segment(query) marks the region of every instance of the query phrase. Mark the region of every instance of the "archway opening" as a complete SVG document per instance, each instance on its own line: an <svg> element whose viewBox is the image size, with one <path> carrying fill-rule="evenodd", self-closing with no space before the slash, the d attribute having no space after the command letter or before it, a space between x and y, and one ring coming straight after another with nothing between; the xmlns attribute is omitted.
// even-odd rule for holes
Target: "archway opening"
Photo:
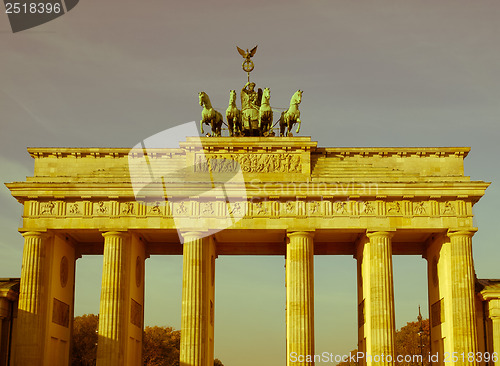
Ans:
<svg viewBox="0 0 500 366"><path fill-rule="evenodd" d="M413 322L417 320L418 312L418 307L420 306L423 319L428 318L428 291L427 268L427 261L420 256L416 255L393 255L393 272L394 286L395 308L395 316L396 330L404 326L409 322Z"/></svg>
<svg viewBox="0 0 500 366"><path fill-rule="evenodd" d="M346 355L357 347L357 281L356 262L352 256L340 255L315 255L314 272L315 326L315 354L321 356L325 353L334 357Z"/></svg>
<svg viewBox="0 0 500 366"><path fill-rule="evenodd" d="M98 316L99 312L102 278L102 271L103 259L102 255L84 255L76 261L75 288L74 315L75 317L87 314L94 314Z"/></svg>
<svg viewBox="0 0 500 366"><path fill-rule="evenodd" d="M283 256L219 256L216 261L215 332L215 357L220 359L224 364L246 366L259 364L270 365L283 364L285 360L286 344L285 303L286 299L285 278L285 261Z"/></svg>
<svg viewBox="0 0 500 366"><path fill-rule="evenodd" d="M182 255L153 255L145 261L145 293L144 316L144 326L166 326L175 328L177 330L181 329L182 286L182 265L183 259Z"/></svg>

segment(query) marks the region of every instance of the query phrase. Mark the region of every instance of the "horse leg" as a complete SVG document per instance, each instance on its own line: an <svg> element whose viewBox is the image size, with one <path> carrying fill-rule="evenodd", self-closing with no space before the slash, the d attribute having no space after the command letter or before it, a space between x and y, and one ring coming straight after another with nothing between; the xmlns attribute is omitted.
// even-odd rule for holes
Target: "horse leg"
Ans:
<svg viewBox="0 0 500 366"><path fill-rule="evenodd" d="M233 118L227 118L229 133L229 134L231 137L234 136L233 129Z"/></svg>
<svg viewBox="0 0 500 366"><path fill-rule="evenodd" d="M210 123L211 131L210 136L212 137L216 136L216 129L215 122L215 118L211 118L213 119L210 119Z"/></svg>
<svg viewBox="0 0 500 366"><path fill-rule="evenodd" d="M236 136L240 136L241 134L241 126L239 121L236 117L234 120L234 126L235 134Z"/></svg>
<svg viewBox="0 0 500 366"><path fill-rule="evenodd" d="M218 135L217 123L215 119L215 117L212 123L212 135L215 137L219 136Z"/></svg>
<svg viewBox="0 0 500 366"><path fill-rule="evenodd" d="M282 112L279 120L280 132L280 136L283 137L284 135L285 126L284 119L284 112Z"/></svg>
<svg viewBox="0 0 500 366"><path fill-rule="evenodd" d="M215 118L215 124L216 132L216 136L219 137L221 136L222 116L220 114L217 114Z"/></svg>
<svg viewBox="0 0 500 366"><path fill-rule="evenodd" d="M299 133L301 124L301 122L300 118L297 118L298 128L297 126L296 133Z"/></svg>
<svg viewBox="0 0 500 366"><path fill-rule="evenodd" d="M203 124L203 120L200 120L200 126L201 134L204 134Z"/></svg>

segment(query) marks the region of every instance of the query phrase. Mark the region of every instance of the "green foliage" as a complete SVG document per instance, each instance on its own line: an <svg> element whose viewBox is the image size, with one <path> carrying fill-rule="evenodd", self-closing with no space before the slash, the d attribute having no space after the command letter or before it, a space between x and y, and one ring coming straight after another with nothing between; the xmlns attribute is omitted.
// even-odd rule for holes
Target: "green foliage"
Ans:
<svg viewBox="0 0 500 366"><path fill-rule="evenodd" d="M180 350L180 331L166 326L161 327L157 326L144 328L143 345L143 366L179 366ZM98 334L98 316L91 314L74 317L71 364L73 366L96 366ZM214 366L224 366L220 360L214 359Z"/></svg>
<svg viewBox="0 0 500 366"><path fill-rule="evenodd" d="M408 322L406 326L402 327L400 330L396 332L395 343L396 355L400 355L404 356L409 355L423 355L423 365L425 366L429 365L428 354L430 351L430 339L429 320L425 318L422 322L422 333L419 335L420 326L418 321L414 322ZM419 366L422 364L416 360L412 360L410 361L397 362L398 365L405 366ZM422 352L420 349L421 341L423 346Z"/></svg>
<svg viewBox="0 0 500 366"><path fill-rule="evenodd" d="M98 316L93 314L88 314L74 318L73 327L72 352L71 359L71 366L92 366L96 365L96 357L98 336L97 332L98 328Z"/></svg>
<svg viewBox="0 0 500 366"><path fill-rule="evenodd" d="M420 324L418 321L414 322L408 322L407 325L396 331L395 340L395 351L396 355L403 355L403 362L397 362L397 358L394 363L399 366L422 366L422 363L417 358L412 358L406 361L404 360L404 356L423 355L423 366L429 366L428 354L430 351L430 339L429 320L425 318L422 322L422 331L419 336ZM356 362L340 362L337 366L357 366ZM351 354L357 353L357 350L352 350ZM423 346L421 352L420 348L421 343Z"/></svg>
<svg viewBox="0 0 500 366"><path fill-rule="evenodd" d="M180 333L180 331L176 331L171 327L164 327L155 326L151 327L146 327L144 331L143 346L143 358L144 366L179 366Z"/></svg>

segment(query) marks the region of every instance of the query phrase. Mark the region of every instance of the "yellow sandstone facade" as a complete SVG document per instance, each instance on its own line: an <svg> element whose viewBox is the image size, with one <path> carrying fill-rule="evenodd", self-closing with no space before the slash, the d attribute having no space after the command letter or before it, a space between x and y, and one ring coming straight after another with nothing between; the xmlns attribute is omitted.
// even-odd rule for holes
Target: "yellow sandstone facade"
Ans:
<svg viewBox="0 0 500 366"><path fill-rule="evenodd" d="M25 241L13 364L40 366L68 365L74 302L75 261L84 254L103 254L103 265L97 366L140 365L144 307L144 261L152 254L183 254L181 366L213 366L215 287L215 266L218 255L278 255L286 257L286 281L287 365L315 363L301 360L314 353L314 287L313 268L315 255L351 254L357 262L358 282L358 350L371 355L394 355L394 305L392 256L402 254L421 255L428 261L429 297L432 353L500 352L500 291L489 282L476 294L472 254L473 222L472 207L483 195L489 184L464 176L464 161L469 148L321 148L308 137L189 137L176 148L162 149L78 148L29 148L35 163L34 175L23 182L7 184L13 195L24 207L22 231ZM390 359L379 363L365 358L360 364L394 364ZM460 359L456 364L486 364Z"/></svg>

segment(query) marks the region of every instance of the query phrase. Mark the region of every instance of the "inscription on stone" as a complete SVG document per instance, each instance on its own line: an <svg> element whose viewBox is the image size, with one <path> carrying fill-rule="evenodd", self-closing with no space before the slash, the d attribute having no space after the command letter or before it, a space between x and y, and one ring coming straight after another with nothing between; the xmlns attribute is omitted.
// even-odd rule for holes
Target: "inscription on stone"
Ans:
<svg viewBox="0 0 500 366"><path fill-rule="evenodd" d="M52 322L67 328L69 327L69 305L55 298L54 297L53 302Z"/></svg>
<svg viewBox="0 0 500 366"><path fill-rule="evenodd" d="M133 299L131 299L131 304L130 321L132 324L140 328L142 328L142 305L137 302Z"/></svg>

